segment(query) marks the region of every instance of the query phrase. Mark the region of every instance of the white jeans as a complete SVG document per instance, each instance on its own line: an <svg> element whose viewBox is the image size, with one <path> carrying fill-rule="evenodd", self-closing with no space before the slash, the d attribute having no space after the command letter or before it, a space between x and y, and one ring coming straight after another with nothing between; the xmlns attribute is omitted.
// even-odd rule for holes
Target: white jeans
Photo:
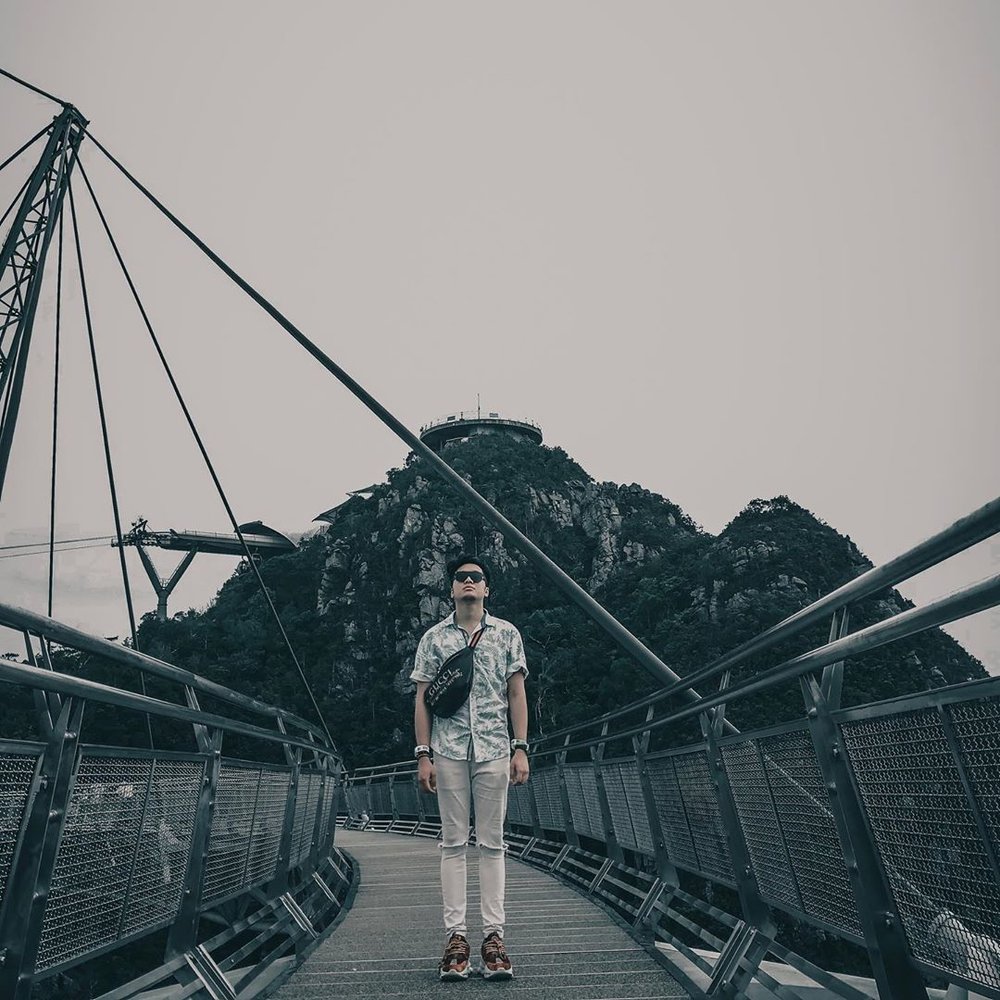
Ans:
<svg viewBox="0 0 1000 1000"><path fill-rule="evenodd" d="M442 826L441 857L441 877L445 929L448 936L456 932L466 935L467 883L466 853L470 822L470 795L475 807L476 831L479 860L482 927L484 937L494 932L504 935L505 862L503 828L507 802L510 762L508 756L493 761L453 760L437 754L435 758L438 802Z"/></svg>

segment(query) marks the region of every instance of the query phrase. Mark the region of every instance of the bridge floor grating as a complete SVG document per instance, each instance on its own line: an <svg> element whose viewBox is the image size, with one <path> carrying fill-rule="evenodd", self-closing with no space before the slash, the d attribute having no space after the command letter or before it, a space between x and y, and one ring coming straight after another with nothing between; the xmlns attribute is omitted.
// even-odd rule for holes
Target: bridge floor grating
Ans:
<svg viewBox="0 0 1000 1000"><path fill-rule="evenodd" d="M338 830L337 845L352 854L360 867L360 884L352 907L339 926L273 996L275 1000L323 1000L331 998L468 996L501 993L523 1000L670 1000L689 996L655 960L602 910L551 876L514 860L508 859L505 940L514 965L515 979L505 982L487 981L474 974L465 982L440 982L436 970L445 942L442 924L437 841L389 834ZM469 936L475 967L480 939L477 851L469 847Z"/></svg>

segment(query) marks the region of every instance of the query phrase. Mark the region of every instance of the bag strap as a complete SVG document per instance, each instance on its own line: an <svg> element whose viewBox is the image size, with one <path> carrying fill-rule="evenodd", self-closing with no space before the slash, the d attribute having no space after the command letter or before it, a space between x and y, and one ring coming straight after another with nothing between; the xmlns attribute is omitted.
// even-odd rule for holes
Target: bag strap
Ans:
<svg viewBox="0 0 1000 1000"><path fill-rule="evenodd" d="M482 625L468 645L468 648L474 648L479 641L484 631L486 626Z"/></svg>

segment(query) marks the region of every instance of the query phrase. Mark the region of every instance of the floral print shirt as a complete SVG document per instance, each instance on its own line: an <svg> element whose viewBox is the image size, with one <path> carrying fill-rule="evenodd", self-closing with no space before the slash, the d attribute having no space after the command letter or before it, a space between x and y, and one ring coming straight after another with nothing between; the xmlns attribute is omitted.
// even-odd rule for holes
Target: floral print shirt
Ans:
<svg viewBox="0 0 1000 1000"><path fill-rule="evenodd" d="M475 648L473 678L470 698L456 714L449 718L432 717L431 745L435 753L451 759L484 762L509 756L507 681L519 671L528 676L521 634L511 623L484 612L480 628L485 630ZM421 639L416 652L414 668L410 676L413 681L432 681L447 658L468 645L472 637L456 623L454 613L430 628Z"/></svg>

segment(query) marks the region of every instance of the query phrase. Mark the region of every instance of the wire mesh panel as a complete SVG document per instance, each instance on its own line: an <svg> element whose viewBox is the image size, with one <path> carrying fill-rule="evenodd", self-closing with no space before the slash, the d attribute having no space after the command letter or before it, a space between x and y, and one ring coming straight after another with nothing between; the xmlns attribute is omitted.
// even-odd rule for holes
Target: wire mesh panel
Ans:
<svg viewBox="0 0 1000 1000"><path fill-rule="evenodd" d="M384 778L372 782L370 786L370 800L372 808L371 816L391 816L392 810L388 778Z"/></svg>
<svg viewBox="0 0 1000 1000"><path fill-rule="evenodd" d="M948 708L960 746L966 770L980 806L985 823L995 845L1000 849L1000 701L983 699L953 705Z"/></svg>
<svg viewBox="0 0 1000 1000"><path fill-rule="evenodd" d="M541 825L544 829L553 830L563 830L565 826L562 814L561 798L559 794L559 780L557 771L553 768L549 768L535 774L532 779L532 784Z"/></svg>
<svg viewBox="0 0 1000 1000"><path fill-rule="evenodd" d="M654 848L645 799L642 790L638 765L635 760L620 761L618 766L634 834L637 849L650 855L654 853Z"/></svg>
<svg viewBox="0 0 1000 1000"><path fill-rule="evenodd" d="M532 825L533 821L529 796L531 792L528 785L511 785L508 791L508 801L507 814L509 822L521 825Z"/></svg>
<svg viewBox="0 0 1000 1000"><path fill-rule="evenodd" d="M544 787L546 795L548 796L549 808L555 825L553 829L561 831L566 830L567 820L563 799L561 792L561 783L559 778L558 769L554 768Z"/></svg>
<svg viewBox="0 0 1000 1000"><path fill-rule="evenodd" d="M327 780L325 793L327 802L325 822L322 834L321 849L328 851L335 834L337 813L342 792L342 787L332 777Z"/></svg>
<svg viewBox="0 0 1000 1000"><path fill-rule="evenodd" d="M177 911L183 890L200 786L205 767L202 761L168 760L157 759L153 763L151 779L124 917L121 936L126 936L171 920Z"/></svg>
<svg viewBox="0 0 1000 1000"><path fill-rule="evenodd" d="M668 854L674 864L696 872L700 869L672 758L668 757L647 758L647 766L656 807Z"/></svg>
<svg viewBox="0 0 1000 1000"><path fill-rule="evenodd" d="M329 800L328 790L333 784L333 780L331 776L321 774L320 789L318 794L319 798L317 806L317 824L315 836L317 845L320 846L324 844L324 835L326 824L326 812Z"/></svg>
<svg viewBox="0 0 1000 1000"><path fill-rule="evenodd" d="M348 814L355 816L359 816L364 812L370 813L370 804L366 785L362 784L353 784L345 786L345 795Z"/></svg>
<svg viewBox="0 0 1000 1000"><path fill-rule="evenodd" d="M1000 890L962 783L961 775L937 710L929 709L842 724L842 732L859 788L913 954L934 968L958 973L984 985L1000 988Z"/></svg>
<svg viewBox="0 0 1000 1000"><path fill-rule="evenodd" d="M689 820L695 849L702 872L716 878L732 882L732 869L725 832L721 818L716 793L704 750L701 749L676 755L672 758L685 810Z"/></svg>
<svg viewBox="0 0 1000 1000"><path fill-rule="evenodd" d="M266 882L275 876L285 816L288 791L291 775L289 770L262 769L258 791L246 871L242 884L252 886Z"/></svg>
<svg viewBox="0 0 1000 1000"><path fill-rule="evenodd" d="M439 817L440 813L437 795L420 790L418 793L422 803L425 817Z"/></svg>
<svg viewBox="0 0 1000 1000"><path fill-rule="evenodd" d="M209 903L238 891L243 887L257 796L261 773L261 768L228 762L223 762L220 768L208 853L205 863L202 893L202 903Z"/></svg>
<svg viewBox="0 0 1000 1000"><path fill-rule="evenodd" d="M37 959L37 970L42 971L117 940L139 835L152 763L151 759L102 757L84 753L81 757L51 883Z"/></svg>
<svg viewBox="0 0 1000 1000"><path fill-rule="evenodd" d="M579 772L584 801L588 817L588 825L590 829L590 836L603 841L606 837L603 815L600 802L595 770L593 764L583 764Z"/></svg>
<svg viewBox="0 0 1000 1000"><path fill-rule="evenodd" d="M319 806L321 776L314 772L304 772L300 774L290 856L290 865L294 867L304 861L308 855L311 847L315 826L316 813Z"/></svg>
<svg viewBox="0 0 1000 1000"><path fill-rule="evenodd" d="M758 885L765 898L774 900L796 909L801 909L801 903L771 795L768 780L755 740L747 740L725 745L722 752L736 807Z"/></svg>
<svg viewBox="0 0 1000 1000"><path fill-rule="evenodd" d="M0 756L0 900L3 896L17 839L27 801L28 793L41 751L40 749L21 753L5 753Z"/></svg>
<svg viewBox="0 0 1000 1000"><path fill-rule="evenodd" d="M799 730L764 738L759 741L777 812L804 912L829 924L860 936L862 932L858 918L856 903L833 816L828 805L828 795L816 758L811 738L807 731Z"/></svg>
<svg viewBox="0 0 1000 1000"><path fill-rule="evenodd" d="M415 817L418 815L416 778L412 775L405 775L395 779L393 783L392 795L396 811L399 815Z"/></svg>
<svg viewBox="0 0 1000 1000"><path fill-rule="evenodd" d="M616 839L621 846L628 849L635 850L637 846L626 793L622 778L622 762L612 761L602 763L602 776Z"/></svg>
<svg viewBox="0 0 1000 1000"><path fill-rule="evenodd" d="M321 854L325 851L330 841L330 823L336 795L336 783L332 775L327 775L320 794L320 815L318 835L318 844Z"/></svg>
<svg viewBox="0 0 1000 1000"><path fill-rule="evenodd" d="M579 835L603 837L603 831L599 834L593 833L582 784L582 769L588 765L575 764L564 766L564 775L574 828Z"/></svg>

